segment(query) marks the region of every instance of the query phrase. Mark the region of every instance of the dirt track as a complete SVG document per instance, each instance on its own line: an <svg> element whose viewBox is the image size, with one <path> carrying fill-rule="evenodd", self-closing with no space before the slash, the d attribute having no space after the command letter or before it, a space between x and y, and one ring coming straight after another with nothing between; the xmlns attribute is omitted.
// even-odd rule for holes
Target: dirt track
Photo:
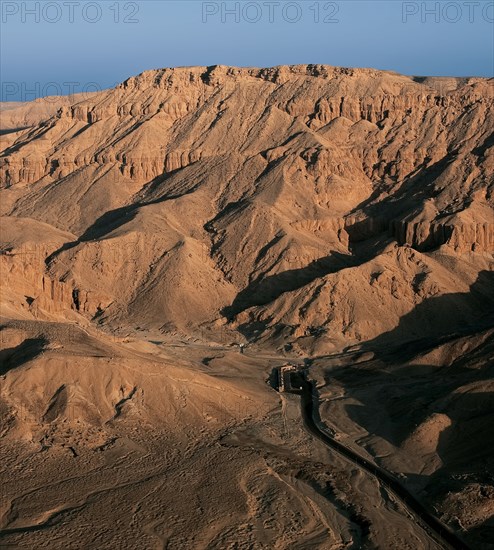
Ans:
<svg viewBox="0 0 494 550"><path fill-rule="evenodd" d="M301 409L304 425L311 435L317 438L363 470L376 478L387 490L392 491L425 530L446 548L469 550L468 546L454 533L432 515L428 511L407 489L383 469L367 460L333 438L321 426L317 402L315 398L312 384L305 379L302 381Z"/></svg>

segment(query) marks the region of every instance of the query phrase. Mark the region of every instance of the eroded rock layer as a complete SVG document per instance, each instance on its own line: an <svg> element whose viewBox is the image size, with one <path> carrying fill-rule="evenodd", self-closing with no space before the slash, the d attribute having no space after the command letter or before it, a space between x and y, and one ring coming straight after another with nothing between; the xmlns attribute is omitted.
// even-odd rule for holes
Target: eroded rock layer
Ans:
<svg viewBox="0 0 494 550"><path fill-rule="evenodd" d="M493 246L494 100L492 79L415 78L373 70L310 65L254 69L213 66L149 71L127 80L114 89L61 102L58 111L44 109L45 118L39 123L31 106L8 110L11 131L1 137L0 180L6 226L14 219L27 219L67 235L60 245L38 251L38 264L14 255L2 259L12 282L21 271L29 283L20 293L29 296L29 309L39 314L62 313L67 308L104 323L189 331L225 323L251 338L275 338L280 334L294 342L314 333L332 343L344 338L360 342L396 328L400 318L425 300L447 293L466 292L484 271L491 271ZM3 238L4 247L22 246ZM388 314L372 317L382 307ZM492 296L487 290L486 309Z"/></svg>

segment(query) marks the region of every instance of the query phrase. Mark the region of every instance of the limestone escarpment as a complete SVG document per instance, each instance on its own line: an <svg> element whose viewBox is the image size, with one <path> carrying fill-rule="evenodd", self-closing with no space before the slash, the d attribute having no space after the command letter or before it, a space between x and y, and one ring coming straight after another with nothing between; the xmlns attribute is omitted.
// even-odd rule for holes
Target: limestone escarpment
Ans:
<svg viewBox="0 0 494 550"><path fill-rule="evenodd" d="M64 281L46 272L44 259L49 255L48 250L44 251L41 247L31 248L24 247L19 249L13 249L0 256L0 268L2 273L3 285L10 290L9 300L15 301L15 306L30 312L35 318L66 317L69 312L74 311L84 314L91 318L101 309L108 306L111 300L92 291L80 288L74 280Z"/></svg>
<svg viewBox="0 0 494 550"><path fill-rule="evenodd" d="M0 238L0 270L2 277L2 284L7 291L2 304L8 311L18 309L25 315L31 315L38 319L66 319L71 317L71 311L92 317L102 308L108 305L108 298L91 290L80 287L74 279L60 277L50 271L46 260L56 251L75 238L72 234L59 231L48 225L22 218L0 218L2 230Z"/></svg>
<svg viewBox="0 0 494 550"><path fill-rule="evenodd" d="M0 157L0 183L12 217L26 217L72 233L70 246L54 248L36 269L32 283L40 295L71 308L104 322L122 322L123 318L154 327L173 326L185 331L226 320L247 333L253 327L272 336L281 324L292 327L288 332L302 338L313 325L333 327L355 339L364 339L378 330L387 330L413 307L437 293L458 290L459 272L473 285L476 271L491 269L493 248L494 100L490 79L419 79L367 69L349 69L310 65L265 69L221 67L198 67L148 71L124 82L116 88L60 107L56 113L5 140ZM389 264L386 251L390 244L407 250L411 247L425 256L417 265L397 258ZM369 320L382 303L394 311L383 326ZM424 267L437 253L455 264L454 268ZM54 280L54 298L42 288L43 276ZM360 281L370 294L360 294L346 277ZM381 272L374 262L385 264L394 275L372 275ZM357 293L365 305L343 297ZM402 288L404 306L393 302Z"/></svg>

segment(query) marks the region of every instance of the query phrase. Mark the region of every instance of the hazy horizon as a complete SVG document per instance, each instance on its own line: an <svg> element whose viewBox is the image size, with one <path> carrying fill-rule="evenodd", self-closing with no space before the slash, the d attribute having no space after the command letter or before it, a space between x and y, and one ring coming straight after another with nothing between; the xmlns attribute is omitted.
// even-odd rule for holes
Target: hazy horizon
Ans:
<svg viewBox="0 0 494 550"><path fill-rule="evenodd" d="M170 67L223 65L245 67L269 67L279 65L318 64L348 67L366 67L417 76L472 77L490 77L494 75L494 5L491 1L469 2L404 2L393 0L370 3L363 1L315 2L302 0L298 2L209 2L192 1L146 2L95 2L69 3L3 2L1 18L1 101L28 101L42 96L59 95L110 88L129 77L151 69Z"/></svg>

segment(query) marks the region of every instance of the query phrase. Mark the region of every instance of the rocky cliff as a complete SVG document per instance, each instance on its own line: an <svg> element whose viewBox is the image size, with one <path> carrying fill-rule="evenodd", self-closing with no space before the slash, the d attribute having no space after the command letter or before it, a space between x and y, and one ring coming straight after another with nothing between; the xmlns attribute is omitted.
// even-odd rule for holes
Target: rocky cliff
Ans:
<svg viewBox="0 0 494 550"><path fill-rule="evenodd" d="M59 301L103 322L123 322L194 330L209 323L227 322L249 334L274 334L276 326L286 325L295 339L311 332L311 326L331 327L359 341L392 328L406 312L430 294L464 289L457 279L473 283L479 270L491 269L494 246L494 202L493 81L488 79L416 78L372 70L309 65L258 69L215 66L149 71L123 82L119 87L77 101L61 103L57 111L25 128L3 137L0 170L4 214L14 218L30 218L72 235L61 247L48 251L39 266L32 269L36 291L50 299L41 282L47 277L62 288ZM412 247L419 256L419 267L408 271L399 249ZM371 293L393 313L373 323ZM350 293L335 314L332 298L340 287ZM399 307L392 299L394 286L403 284L408 288ZM431 282L418 292L415 277ZM52 307L41 297L38 302L46 312ZM390 265L389 245L398 247ZM321 284L331 292L322 301ZM381 262L391 275L379 275Z"/></svg>

